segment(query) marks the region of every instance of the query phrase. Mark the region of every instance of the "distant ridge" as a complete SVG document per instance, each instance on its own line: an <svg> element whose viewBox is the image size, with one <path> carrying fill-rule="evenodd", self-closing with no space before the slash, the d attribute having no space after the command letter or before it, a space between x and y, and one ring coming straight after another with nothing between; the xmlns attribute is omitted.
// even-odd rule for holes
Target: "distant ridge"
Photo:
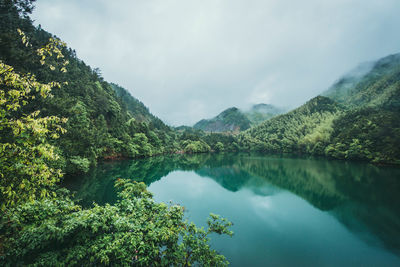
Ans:
<svg viewBox="0 0 400 267"><path fill-rule="evenodd" d="M328 97L340 103L342 103L351 107L370 106L382 106L395 105L399 106L400 92L399 88L400 62L400 53L389 55L374 62L364 63L342 77L329 88L323 95ZM361 72L361 74L359 70L365 70Z"/></svg>
<svg viewBox="0 0 400 267"><path fill-rule="evenodd" d="M239 146L244 150L255 150L264 152L285 153L300 153L327 156L332 158L367 161L378 163L400 164L400 54L394 54L382 58L374 62L363 63L339 79L323 94L312 99L300 107L294 110L266 121L241 133L237 136Z"/></svg>
<svg viewBox="0 0 400 267"><path fill-rule="evenodd" d="M215 117L208 120L204 119L196 123L193 127L196 129L200 129L204 131L211 132L238 132L250 128L251 122L238 108L234 107L225 110Z"/></svg>
<svg viewBox="0 0 400 267"><path fill-rule="evenodd" d="M283 110L274 106L269 104L265 104L264 103L253 105L248 111L243 111L235 107L228 108L215 117L211 119L204 119L196 123L193 127L207 132L239 132L248 129L253 126L258 124L279 114L283 113Z"/></svg>
<svg viewBox="0 0 400 267"><path fill-rule="evenodd" d="M285 110L281 108L279 108L270 104L266 104L262 103L261 104L257 104L252 106L250 110L244 111L244 113L249 120L251 121L251 125L254 126L258 125L264 121L265 121L276 116L285 112Z"/></svg>

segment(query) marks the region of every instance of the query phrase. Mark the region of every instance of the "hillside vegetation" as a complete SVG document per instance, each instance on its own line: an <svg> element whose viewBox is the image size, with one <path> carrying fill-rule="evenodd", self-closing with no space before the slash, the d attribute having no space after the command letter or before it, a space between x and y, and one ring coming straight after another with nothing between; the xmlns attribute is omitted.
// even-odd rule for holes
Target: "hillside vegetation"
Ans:
<svg viewBox="0 0 400 267"><path fill-rule="evenodd" d="M272 105L266 104L258 104L253 106L248 110L244 111L239 109L235 107L229 108L225 110L215 117L211 119L204 119L196 123L193 128L201 130L208 132L228 132L237 133L245 130L262 122L280 114L284 111Z"/></svg>
<svg viewBox="0 0 400 267"><path fill-rule="evenodd" d="M369 63L371 69L367 72L360 75L356 75L351 72L340 79L329 88L323 95L328 97L340 103L342 103L352 108L367 107L399 108L400 104L400 54L394 54L380 59L373 63Z"/></svg>
<svg viewBox="0 0 400 267"><path fill-rule="evenodd" d="M278 108L270 104L257 104L252 106L249 110L242 111L245 115L250 121L251 122L251 126L255 126L260 124L265 121L278 115L284 113L284 109Z"/></svg>
<svg viewBox="0 0 400 267"><path fill-rule="evenodd" d="M316 97L300 107L286 114L271 119L238 135L238 143L243 150L255 150L267 152L304 153L329 156L334 158L370 161L378 163L400 163L400 151L399 147L400 133L399 119L400 115L400 54L396 54L381 59L372 63L362 65L339 80L321 96Z"/></svg>
<svg viewBox="0 0 400 267"><path fill-rule="evenodd" d="M61 51L65 60L69 63L66 67L67 71L54 71L46 65L56 66L56 58L48 58L45 66L36 54L36 50L44 46L53 35L40 28L35 28L27 17L23 19L13 14L13 8L11 4L3 10L7 15L2 15L0 34L0 57L4 63L11 65L17 72L34 74L39 81L45 83L58 80L64 84L59 88L55 88L52 92L53 97L44 99L38 97L23 108L23 113L38 109L43 117L49 115L68 118L68 122L64 125L66 132L54 145L58 146L60 157L58 163L65 171L70 173L87 171L90 166L96 165L97 160L105 158L149 156L175 150L174 133L160 120L151 114L143 104L131 96L124 88L104 81L98 69L93 69L77 57L74 50L64 47ZM23 45L16 29L21 29L29 40L29 49Z"/></svg>
<svg viewBox="0 0 400 267"><path fill-rule="evenodd" d="M46 83L54 81L58 81L62 83L61 87L52 89L52 96L45 99L37 97L23 107L23 112L28 113L39 109L41 116L56 116L69 119L64 126L66 132L56 141L51 141L56 148L60 157L55 164L68 174L77 174L88 171L90 167L96 166L97 161L105 159L146 157L183 151L190 153L204 152L229 149L233 142L226 143L228 139L224 136L213 135L209 136L201 132L193 132L190 128L185 131L176 131L162 122L159 118L151 114L149 110L144 104L134 97L124 88L116 84L107 82L103 79L99 70L90 67L77 57L73 49L65 47L60 48L63 58L68 64L62 72L58 69L51 70L58 64L56 57L48 57L45 65L37 54L37 49L46 45L49 39L55 37L40 27L34 27L28 16L29 12L24 15L20 16L12 1L7 2L2 8L0 35L0 59L5 63L12 66L17 72L33 74L39 82ZM23 44L18 29L24 33L29 43L28 48ZM29 1L21 1L26 6Z"/></svg>
<svg viewBox="0 0 400 267"><path fill-rule="evenodd" d="M333 130L332 125L334 119L338 117L343 110L338 104L326 97L318 96L297 109L271 119L238 135L238 142L242 149L249 150L254 150L266 152L279 152L290 153L312 151L319 154L321 149L329 142L330 135Z"/></svg>
<svg viewBox="0 0 400 267"><path fill-rule="evenodd" d="M33 24L29 16L33 8L33 0L1 0L0 5L0 255L0 262L7 266L104 266L111 265L136 266L165 265L182 266L186 265L223 266L228 264L225 258L210 247L210 233L232 235L230 222L212 213L207 221L208 228L199 228L185 220L183 206L155 202L144 184L113 177L119 198L115 205L91 205L85 208L75 203L67 190L59 187L59 183L65 173L78 178L103 159L148 157L168 153L197 153L244 150L280 153L304 153L328 156L341 159L351 159L400 164L400 64L399 55L394 55L378 60L360 74L347 76L331 87L324 96L317 96L300 107L285 114L274 117L279 112L266 106L259 106L247 115L236 108L228 109L213 119L201 122L194 128L182 127L174 130L149 112L148 108L123 88L104 80L99 70L90 67L77 57L75 51L51 34ZM211 133L210 132L232 131L239 135ZM197 162L185 161L185 168ZM165 170L160 169L154 176L159 177ZM262 168L249 166L253 173L255 168L265 172ZM257 126L250 128L265 118L269 118Z"/></svg>
<svg viewBox="0 0 400 267"><path fill-rule="evenodd" d="M197 141L185 139L185 133L176 136L174 131L148 112L147 108L122 88L104 81L98 70L91 68L77 58L73 50L66 48L66 44L40 28L35 28L29 17L34 0L1 0L0 5L0 193L0 262L5 266L148 266L186 265L223 266L229 264L225 258L210 247L210 233L233 235L228 229L232 223L212 213L207 221L208 228L199 228L185 219L183 206L155 202L144 184L115 177L113 182L118 190L119 199L115 205L98 205L94 203L89 207L83 208L71 199L72 195L58 184L64 172L72 173L85 172L101 158L126 156L131 157L150 156L180 149L182 144L195 150L199 144L209 151L210 147L202 140Z"/></svg>
<svg viewBox="0 0 400 267"><path fill-rule="evenodd" d="M325 151L327 155L343 159L351 159L400 164L400 148L399 144L400 136L400 103L400 54L395 54L383 58L373 63L370 71L358 78L356 82L345 90L337 83L328 90L326 95L336 101L343 103L348 107L349 111L344 114L334 121L332 134L330 144Z"/></svg>
<svg viewBox="0 0 400 267"><path fill-rule="evenodd" d="M236 132L250 128L251 121L236 107L232 107L225 110L215 117L208 120L204 119L196 123L192 128L198 129L209 132Z"/></svg>

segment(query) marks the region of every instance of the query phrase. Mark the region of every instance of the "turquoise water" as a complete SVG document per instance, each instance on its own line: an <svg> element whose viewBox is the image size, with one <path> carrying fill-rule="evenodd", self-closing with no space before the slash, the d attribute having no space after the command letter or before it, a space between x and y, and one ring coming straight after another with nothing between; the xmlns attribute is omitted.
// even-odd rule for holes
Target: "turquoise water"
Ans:
<svg viewBox="0 0 400 267"><path fill-rule="evenodd" d="M116 202L116 193L113 187L114 179L118 177L144 181L155 195L157 201L171 201L185 206L188 219L199 225L204 225L209 212L218 213L235 223L232 229L235 233L233 237L215 236L212 241L213 247L226 256L233 266L400 266L400 168L390 167L379 167L369 164L332 161L324 159L237 154L209 154L205 155L158 157L142 160L113 162L103 164L83 178L73 180L66 186L75 191L84 206L89 206L94 201L101 204Z"/></svg>

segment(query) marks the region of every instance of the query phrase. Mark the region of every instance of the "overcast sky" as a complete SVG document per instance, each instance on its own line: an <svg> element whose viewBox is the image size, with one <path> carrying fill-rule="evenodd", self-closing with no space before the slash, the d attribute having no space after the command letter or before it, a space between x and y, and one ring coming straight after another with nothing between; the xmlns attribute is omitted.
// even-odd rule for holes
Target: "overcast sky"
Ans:
<svg viewBox="0 0 400 267"><path fill-rule="evenodd" d="M387 55L400 52L400 0L196 0L38 0L32 18L44 28L59 37L77 52L78 57L94 68L98 67L107 81L116 83L124 87L150 108L151 112L171 125L191 125L203 118L213 117L226 108L234 106L244 108L257 103L266 103L293 108L298 106L325 90L343 74L362 62L374 60Z"/></svg>

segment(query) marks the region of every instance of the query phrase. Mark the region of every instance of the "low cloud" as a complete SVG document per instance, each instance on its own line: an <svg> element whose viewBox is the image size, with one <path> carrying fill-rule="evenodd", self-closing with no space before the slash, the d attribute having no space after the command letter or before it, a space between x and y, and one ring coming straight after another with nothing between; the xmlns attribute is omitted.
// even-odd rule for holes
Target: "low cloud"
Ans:
<svg viewBox="0 0 400 267"><path fill-rule="evenodd" d="M106 80L120 84L148 106L153 113L172 125L186 124L190 125L203 118L209 118L230 106L244 107L255 103L266 102L280 106L295 107L328 88L331 83L344 73L362 62L372 60L400 51L400 36L398 32L400 24L400 0L340 0L332 1L310 0L299 1L283 0L220 0L186 1L170 0L122 1L56 0L40 0L32 17L44 28L60 37L76 50L78 56L93 67L99 67Z"/></svg>

